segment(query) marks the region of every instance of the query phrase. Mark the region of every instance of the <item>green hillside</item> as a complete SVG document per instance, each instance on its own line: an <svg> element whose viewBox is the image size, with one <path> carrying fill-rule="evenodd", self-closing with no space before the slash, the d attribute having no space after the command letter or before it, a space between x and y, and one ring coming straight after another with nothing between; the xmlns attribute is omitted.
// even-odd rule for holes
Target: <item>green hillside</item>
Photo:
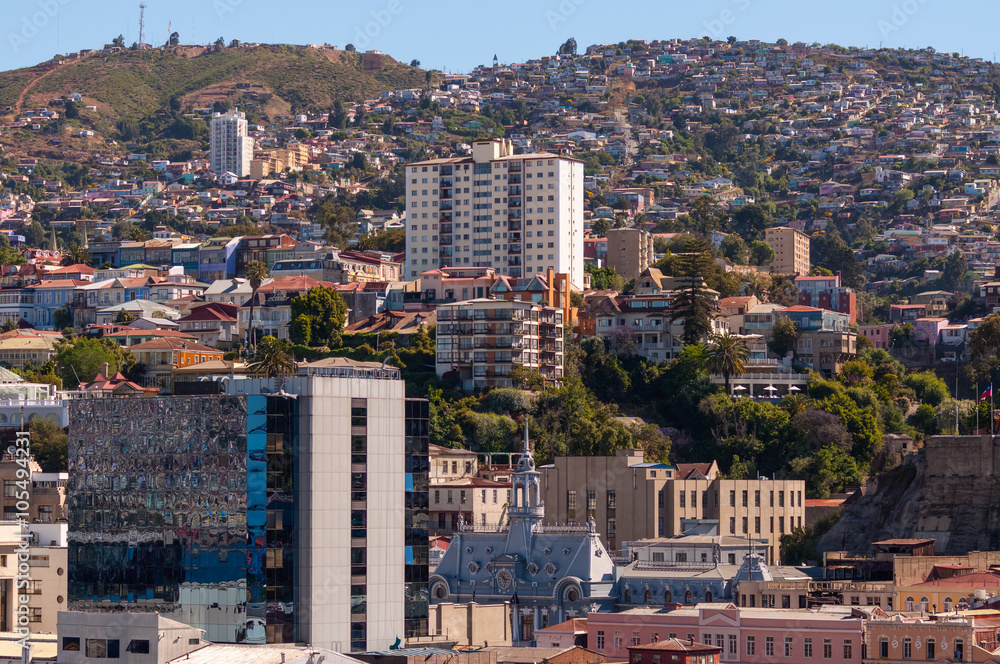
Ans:
<svg viewBox="0 0 1000 664"><path fill-rule="evenodd" d="M336 99L357 101L385 90L426 85L425 71L399 63L387 56L299 46L263 45L216 50L209 47L177 47L144 51L126 51L110 55L98 53L57 68L31 88L23 108L43 106L53 99L75 92L82 94L87 104L96 104L104 118L113 122L122 119L141 120L157 113L175 97L181 99L185 110L227 98L231 103L246 102L245 83L254 86L251 105L265 115L328 110ZM26 85L48 70L41 66L31 69L0 72L0 109L14 105Z"/></svg>

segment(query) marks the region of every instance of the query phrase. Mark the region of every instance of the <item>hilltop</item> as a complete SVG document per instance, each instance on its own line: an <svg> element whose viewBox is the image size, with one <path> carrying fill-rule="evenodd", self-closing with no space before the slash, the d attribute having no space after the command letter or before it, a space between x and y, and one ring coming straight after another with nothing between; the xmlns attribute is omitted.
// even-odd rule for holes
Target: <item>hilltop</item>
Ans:
<svg viewBox="0 0 1000 664"><path fill-rule="evenodd" d="M126 49L116 53L93 52L75 59L44 63L33 68L0 72L0 109L10 106L13 111L25 89L31 86L23 102L23 108L46 106L51 101L78 92L86 105L96 105L100 116L96 129L109 128L120 120L142 121L167 107L172 99L179 99L184 111L213 105L214 101L226 101L253 109L259 117L270 119L283 115L328 110L336 100L357 101L386 90L427 85L426 73L421 69L404 65L383 54L347 52L329 47L274 45L253 45L217 49L211 46L179 46L138 51Z"/></svg>

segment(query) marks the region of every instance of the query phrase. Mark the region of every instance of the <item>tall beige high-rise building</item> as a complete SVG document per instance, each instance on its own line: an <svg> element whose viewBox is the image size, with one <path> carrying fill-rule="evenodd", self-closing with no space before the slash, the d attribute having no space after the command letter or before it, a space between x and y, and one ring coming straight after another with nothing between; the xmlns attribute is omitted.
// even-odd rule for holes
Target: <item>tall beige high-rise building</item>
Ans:
<svg viewBox="0 0 1000 664"><path fill-rule="evenodd" d="M423 272L443 267L493 267L498 274L514 277L530 276L552 270L556 273L568 273L573 284L583 287L583 162L553 153L514 154L510 140L487 140L474 142L471 156L432 160L408 164L406 168L407 251L406 278L414 281Z"/></svg>
<svg viewBox="0 0 1000 664"><path fill-rule="evenodd" d="M217 113L213 115L210 127L210 169L217 174L231 172L240 177L248 176L254 151L254 139L248 135L248 124L244 112L230 111L224 114Z"/></svg>
<svg viewBox="0 0 1000 664"><path fill-rule="evenodd" d="M670 465L659 463L644 463L642 450L622 450L614 457L556 457L553 464L541 467L546 524L583 524L592 516L609 550L620 549L624 543L637 540L681 535L691 527L717 526L718 535L767 539L769 561L779 560L780 536L804 525L804 480L737 479L719 479L716 463Z"/></svg>
<svg viewBox="0 0 1000 664"><path fill-rule="evenodd" d="M766 229L766 242L774 249L775 257L771 265L771 272L778 274L784 274L807 275L810 270L810 238L800 231L787 227L775 227Z"/></svg>
<svg viewBox="0 0 1000 664"><path fill-rule="evenodd" d="M606 234L607 244L607 265L627 280L635 279L652 264L654 252L652 234L644 230L633 228L610 229Z"/></svg>

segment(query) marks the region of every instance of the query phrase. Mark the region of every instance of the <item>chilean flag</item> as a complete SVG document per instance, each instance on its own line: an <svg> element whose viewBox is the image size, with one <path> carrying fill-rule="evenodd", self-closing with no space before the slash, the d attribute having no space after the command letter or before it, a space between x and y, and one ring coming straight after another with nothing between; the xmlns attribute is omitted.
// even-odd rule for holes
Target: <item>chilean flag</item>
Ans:
<svg viewBox="0 0 1000 664"><path fill-rule="evenodd" d="M993 397L992 388L992 383L982 394L979 398L978 402L981 402L988 397Z"/></svg>

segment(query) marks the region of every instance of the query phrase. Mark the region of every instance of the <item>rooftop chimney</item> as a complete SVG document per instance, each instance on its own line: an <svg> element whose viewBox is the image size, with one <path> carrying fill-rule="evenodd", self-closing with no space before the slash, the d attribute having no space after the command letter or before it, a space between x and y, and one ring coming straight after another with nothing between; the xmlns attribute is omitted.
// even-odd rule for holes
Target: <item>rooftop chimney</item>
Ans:
<svg viewBox="0 0 1000 664"><path fill-rule="evenodd" d="M109 374L109 366L108 362L102 362L101 365L100 369L101 373L105 378L109 378L108 372Z"/></svg>

